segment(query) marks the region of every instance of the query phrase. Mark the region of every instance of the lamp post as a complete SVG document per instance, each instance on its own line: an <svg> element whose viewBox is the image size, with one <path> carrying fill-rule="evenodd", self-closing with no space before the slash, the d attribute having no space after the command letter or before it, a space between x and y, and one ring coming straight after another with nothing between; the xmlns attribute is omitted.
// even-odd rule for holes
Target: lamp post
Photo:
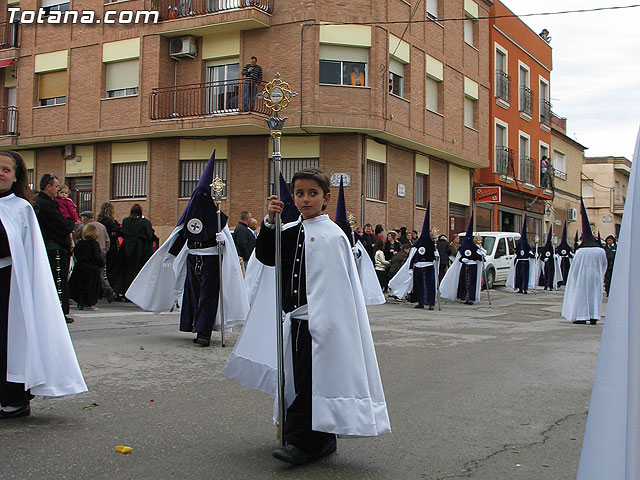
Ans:
<svg viewBox="0 0 640 480"><path fill-rule="evenodd" d="M280 143L283 126L288 117L280 117L280 112L286 108L292 98L297 96L297 92L292 92L288 84L280 79L280 74L276 73L275 78L265 86L264 91L257 97L263 100L267 108L271 110L272 114L269 118L265 119L270 131L273 149L272 159L274 164L274 178L275 194L280 200L280 184L281 160ZM275 266L276 308L278 385L278 420L277 424L280 447L284 446L284 435L283 431L285 414L284 407L284 365L282 313L281 245L281 235L282 227L281 214L277 213L275 217Z"/></svg>

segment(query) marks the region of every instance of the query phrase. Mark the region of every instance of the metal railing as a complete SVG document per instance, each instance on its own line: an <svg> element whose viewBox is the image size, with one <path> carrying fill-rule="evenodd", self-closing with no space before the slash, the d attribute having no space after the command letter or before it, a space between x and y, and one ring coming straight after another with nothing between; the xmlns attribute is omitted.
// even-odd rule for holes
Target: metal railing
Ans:
<svg viewBox="0 0 640 480"><path fill-rule="evenodd" d="M231 80L153 89L150 95L150 107L149 115L152 120L234 113L243 112L253 112L268 115L268 111L263 101L256 96L263 91L265 82L258 83L244 79Z"/></svg>
<svg viewBox="0 0 640 480"><path fill-rule="evenodd" d="M273 0L152 0L152 8L158 11L160 16L160 21L182 18L182 17L195 16L241 9L254 8L269 13L273 13Z"/></svg>
<svg viewBox="0 0 640 480"><path fill-rule="evenodd" d="M501 146L497 146L495 156L495 165L496 173L503 175L508 175L513 166L513 156L514 150L507 147Z"/></svg>
<svg viewBox="0 0 640 480"><path fill-rule="evenodd" d="M522 182L532 183L532 179L535 179L535 174L532 170L532 167L534 167L535 161L531 157L525 156L521 156L519 160L519 180L524 181Z"/></svg>
<svg viewBox="0 0 640 480"><path fill-rule="evenodd" d="M525 86L521 86L519 92L519 111L524 113L531 116L533 97L533 91Z"/></svg>
<svg viewBox="0 0 640 480"><path fill-rule="evenodd" d="M0 108L0 135L17 135L18 121L18 111L17 107L13 106L4 106Z"/></svg>
<svg viewBox="0 0 640 480"><path fill-rule="evenodd" d="M546 100L541 100L540 105L540 123L545 125L549 127L551 126L551 109L552 107L550 102Z"/></svg>
<svg viewBox="0 0 640 480"><path fill-rule="evenodd" d="M508 74L501 70L496 70L496 98L499 98L509 103L510 93L510 86L511 78Z"/></svg>
<svg viewBox="0 0 640 480"><path fill-rule="evenodd" d="M0 22L0 49L6 49L10 48L19 47L20 43L20 24L16 23Z"/></svg>

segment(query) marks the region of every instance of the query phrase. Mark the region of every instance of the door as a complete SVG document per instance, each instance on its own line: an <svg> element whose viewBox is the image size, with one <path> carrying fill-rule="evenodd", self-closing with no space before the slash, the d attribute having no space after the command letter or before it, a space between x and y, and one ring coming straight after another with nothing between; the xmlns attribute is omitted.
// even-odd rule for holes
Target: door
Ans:
<svg viewBox="0 0 640 480"><path fill-rule="evenodd" d="M92 177L67 177L66 182L70 189L71 190L70 197L77 207L78 214L84 211L92 211Z"/></svg>
<svg viewBox="0 0 640 480"><path fill-rule="evenodd" d="M501 283L506 281L511 264L509 252L507 248L506 239L507 238L503 237L498 240L494 256L494 260L493 263L496 269L496 276L495 281Z"/></svg>
<svg viewBox="0 0 640 480"><path fill-rule="evenodd" d="M10 135L17 135L17 96L16 87L11 88L7 88L7 109L6 116L3 120L3 134Z"/></svg>
<svg viewBox="0 0 640 480"><path fill-rule="evenodd" d="M214 65L207 66L207 70L206 79L207 83L206 96L206 113L211 114L238 111L239 77L239 63L230 63L232 64Z"/></svg>

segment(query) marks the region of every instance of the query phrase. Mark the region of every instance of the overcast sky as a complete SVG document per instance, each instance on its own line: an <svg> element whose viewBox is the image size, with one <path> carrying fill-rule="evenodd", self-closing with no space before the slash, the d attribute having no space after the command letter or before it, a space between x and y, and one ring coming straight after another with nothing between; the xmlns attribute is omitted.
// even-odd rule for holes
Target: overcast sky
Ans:
<svg viewBox="0 0 640 480"><path fill-rule="evenodd" d="M552 37L553 67L551 78L551 97L552 109L557 115L567 118L567 135L589 148L585 152L585 156L602 156L607 155L624 156L631 160L640 122L640 7L625 9L556 15L522 17L523 21L538 34L545 27ZM638 0L536 0L502 0L516 15L638 4Z"/></svg>

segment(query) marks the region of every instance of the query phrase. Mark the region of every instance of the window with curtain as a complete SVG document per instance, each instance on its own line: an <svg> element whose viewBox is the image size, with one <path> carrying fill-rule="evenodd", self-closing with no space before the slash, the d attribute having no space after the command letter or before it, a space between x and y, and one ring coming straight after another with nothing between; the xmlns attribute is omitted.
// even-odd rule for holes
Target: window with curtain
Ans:
<svg viewBox="0 0 640 480"><path fill-rule="evenodd" d="M420 173L416 173L416 206L421 207L426 207L428 202L429 197L428 188L428 175Z"/></svg>
<svg viewBox="0 0 640 480"><path fill-rule="evenodd" d="M326 45L320 45L319 83L323 84L361 86L363 87L368 85L368 48L362 48Z"/></svg>
<svg viewBox="0 0 640 480"><path fill-rule="evenodd" d="M291 183L294 174L300 170L307 167L319 167L319 158L289 158L287 159L282 159L280 165L282 174L290 189L292 188ZM274 177L274 164L272 159L269 160L269 195L275 194Z"/></svg>
<svg viewBox="0 0 640 480"><path fill-rule="evenodd" d="M146 197L147 162L136 162L134 163L117 163L112 165L112 199L129 198L141 198Z"/></svg>
<svg viewBox="0 0 640 480"><path fill-rule="evenodd" d="M384 193L385 187L385 164L368 160L366 166L366 198L384 201L385 197Z"/></svg>
<svg viewBox="0 0 640 480"><path fill-rule="evenodd" d="M133 60L110 63L106 64L106 97L109 98L129 96L134 96L138 94L139 66L139 59Z"/></svg>
<svg viewBox="0 0 640 480"><path fill-rule="evenodd" d="M208 160L180 160L179 197L186 198L191 196L206 167ZM221 196L226 199L227 187L227 161L224 159L216 159L214 172L215 176L221 178L225 185Z"/></svg>
<svg viewBox="0 0 640 480"><path fill-rule="evenodd" d="M66 103L67 81L67 73L66 69L61 71L38 74L39 91L38 92L39 106L60 105Z"/></svg>
<svg viewBox="0 0 640 480"><path fill-rule="evenodd" d="M398 61L394 59L390 59L389 64L389 69L390 73L389 80L389 92L393 94L398 96L403 97L404 89L405 65Z"/></svg>

